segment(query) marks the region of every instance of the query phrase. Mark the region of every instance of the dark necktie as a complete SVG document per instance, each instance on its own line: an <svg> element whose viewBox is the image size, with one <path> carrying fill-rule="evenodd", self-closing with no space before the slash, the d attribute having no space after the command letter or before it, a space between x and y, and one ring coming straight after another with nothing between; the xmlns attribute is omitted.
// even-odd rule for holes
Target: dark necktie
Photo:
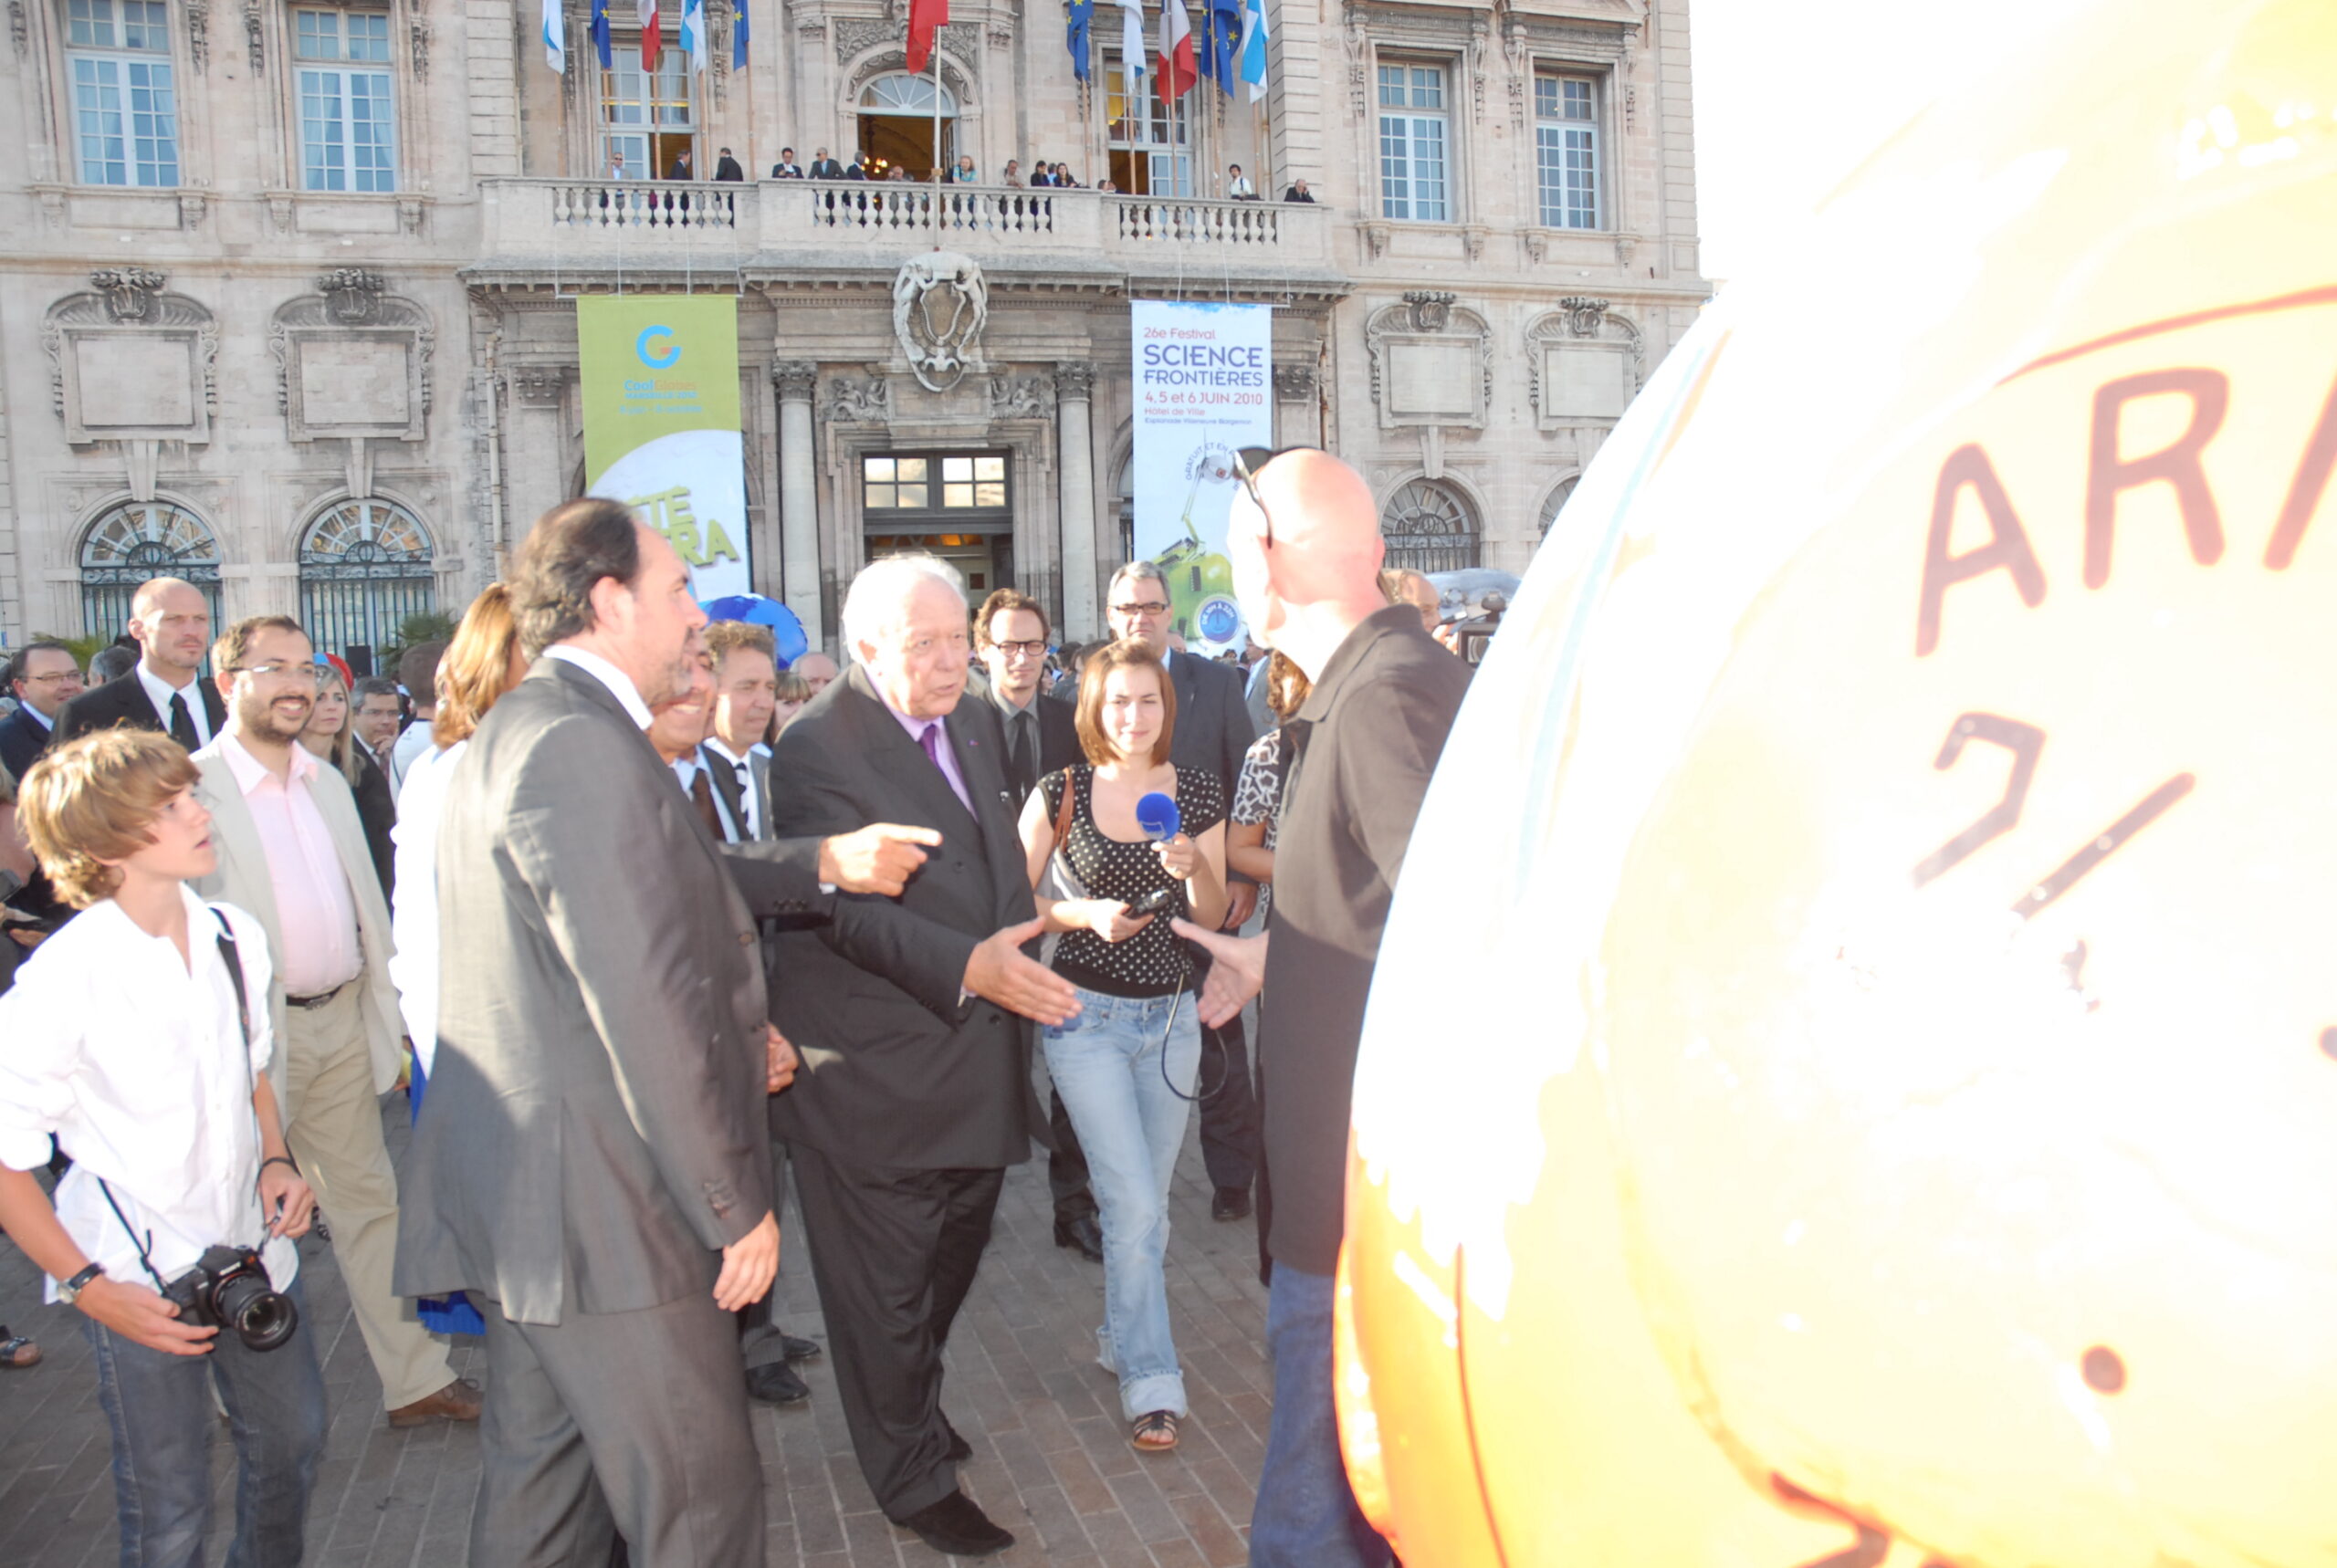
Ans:
<svg viewBox="0 0 2337 1568"><path fill-rule="evenodd" d="M693 771L689 790L692 799L707 829L718 842L724 841L725 837L715 802L709 772L702 766Z"/></svg>
<svg viewBox="0 0 2337 1568"><path fill-rule="evenodd" d="M938 770L957 799L971 812L973 808L968 797L950 778L948 769L943 766L941 748L944 744L943 727L939 720L929 722L920 736L920 744L926 754Z"/></svg>
<svg viewBox="0 0 2337 1568"><path fill-rule="evenodd" d="M170 706L170 731L172 738L190 753L200 748L201 742L194 727L184 692L173 692Z"/></svg>
<svg viewBox="0 0 2337 1568"><path fill-rule="evenodd" d="M1036 722L1035 715L1026 712L1012 719L1012 736L1010 747L1010 764L1018 801L1026 799L1036 784L1037 772L1031 738L1031 731Z"/></svg>
<svg viewBox="0 0 2337 1568"><path fill-rule="evenodd" d="M750 766L744 762L735 762L732 766L738 789L739 813L739 831L742 838L752 837L752 811L753 788Z"/></svg>

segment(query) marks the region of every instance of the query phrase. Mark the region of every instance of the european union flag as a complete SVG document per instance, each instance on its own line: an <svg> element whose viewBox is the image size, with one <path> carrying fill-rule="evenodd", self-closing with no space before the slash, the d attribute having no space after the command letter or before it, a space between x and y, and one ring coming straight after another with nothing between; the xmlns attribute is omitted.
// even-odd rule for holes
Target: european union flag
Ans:
<svg viewBox="0 0 2337 1568"><path fill-rule="evenodd" d="M748 0L737 0L733 27L734 48L733 69L743 70L747 67L749 32Z"/></svg>
<svg viewBox="0 0 2337 1568"><path fill-rule="evenodd" d="M610 23L607 7L608 0L593 0L590 32L595 47L601 68L613 69Z"/></svg>
<svg viewBox="0 0 2337 1568"><path fill-rule="evenodd" d="M1084 83L1089 79L1091 54L1090 31L1094 12L1094 0L1071 0L1067 27L1067 46L1072 57L1075 78Z"/></svg>

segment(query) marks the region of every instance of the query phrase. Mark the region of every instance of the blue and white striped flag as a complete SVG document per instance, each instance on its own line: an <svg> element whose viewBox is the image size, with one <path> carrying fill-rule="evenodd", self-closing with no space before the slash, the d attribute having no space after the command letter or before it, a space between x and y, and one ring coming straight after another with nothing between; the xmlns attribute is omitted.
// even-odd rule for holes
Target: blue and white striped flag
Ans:
<svg viewBox="0 0 2337 1568"><path fill-rule="evenodd" d="M678 37L679 45L688 54L692 73L702 76L706 72L707 54L703 0L685 0Z"/></svg>
<svg viewBox="0 0 2337 1568"><path fill-rule="evenodd" d="M555 73L565 74L564 16L561 0L542 0L541 26L547 63Z"/></svg>
<svg viewBox="0 0 2337 1568"><path fill-rule="evenodd" d="M1249 84L1249 100L1254 103L1266 95L1269 26L1264 0L1246 0L1246 24L1241 46L1240 70L1241 78Z"/></svg>

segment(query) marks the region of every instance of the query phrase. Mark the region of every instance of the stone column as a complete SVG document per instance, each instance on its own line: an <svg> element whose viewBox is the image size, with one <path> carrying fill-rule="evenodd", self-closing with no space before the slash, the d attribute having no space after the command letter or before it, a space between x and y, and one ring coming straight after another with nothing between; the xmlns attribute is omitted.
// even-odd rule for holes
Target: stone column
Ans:
<svg viewBox="0 0 2337 1568"><path fill-rule="evenodd" d="M1310 363L1284 363L1273 366L1273 377L1275 392L1275 445L1280 446L1319 444L1321 438L1315 366Z"/></svg>
<svg viewBox="0 0 2337 1568"><path fill-rule="evenodd" d="M815 647L821 643L822 611L816 505L816 470L812 403L817 366L812 361L783 361L773 363L771 376L779 399L780 497L783 600L802 621Z"/></svg>
<svg viewBox="0 0 2337 1568"><path fill-rule="evenodd" d="M1097 545L1090 406L1095 370L1092 362L1075 361L1057 365L1054 379L1058 428L1063 606L1062 636L1083 640L1095 636L1102 627L1097 610Z"/></svg>

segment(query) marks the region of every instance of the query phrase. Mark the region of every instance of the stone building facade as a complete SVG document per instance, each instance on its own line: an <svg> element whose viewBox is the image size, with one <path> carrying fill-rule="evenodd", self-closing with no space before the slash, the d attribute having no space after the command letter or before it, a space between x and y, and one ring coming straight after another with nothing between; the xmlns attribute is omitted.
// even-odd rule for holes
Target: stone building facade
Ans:
<svg viewBox="0 0 2337 1568"><path fill-rule="evenodd" d="M1098 631L1102 583L1127 550L1132 298L1272 303L1277 439L1336 449L1370 477L1398 559L1522 570L1584 464L1702 303L1692 181L1687 0L1273 4L1268 94L1258 104L1202 81L1173 118L1124 86L1116 10L1099 6L1086 84L1076 79L1059 9L957 0L932 78L904 73L905 5L880 0L708 0L708 68L694 74L677 50L644 74L626 5L608 71L594 57L587 5L570 0L565 74L548 68L536 8L502 0L8 0L0 210L0 637L118 631L127 584L167 570L213 586L220 618L274 610L301 615L326 647L380 643L413 608L457 608L493 577L529 520L582 484L574 302L588 292L714 290L738 295L753 575L831 637L840 586L872 552L922 539L991 586L1013 580L1054 606L1072 637ZM939 245L981 268L989 307L973 371L938 393L912 375L892 312L903 265ZM946 162L970 155L980 182L946 187L768 179L783 149L927 169L938 120ZM1001 183L1007 161L1064 162L1085 188L1017 192ZM749 180L706 184L727 147ZM1265 200L1225 200L1238 162ZM696 183L657 181L687 152ZM1277 200L1303 178L1314 204Z"/></svg>

